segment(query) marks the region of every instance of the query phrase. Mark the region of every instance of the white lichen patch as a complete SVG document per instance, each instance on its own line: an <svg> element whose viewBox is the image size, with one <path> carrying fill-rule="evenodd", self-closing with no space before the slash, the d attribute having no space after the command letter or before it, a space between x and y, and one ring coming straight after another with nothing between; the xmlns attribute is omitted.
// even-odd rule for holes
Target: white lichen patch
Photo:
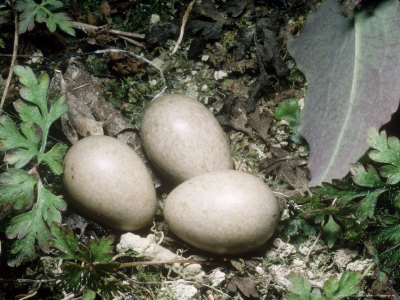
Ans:
<svg viewBox="0 0 400 300"><path fill-rule="evenodd" d="M276 264L278 265L273 265L268 268L269 273L272 277L275 284L282 286L285 290L291 284L289 280L290 274L292 274L292 270L289 266Z"/></svg>
<svg viewBox="0 0 400 300"><path fill-rule="evenodd" d="M152 14L150 18L150 24L154 25L158 23L159 23L160 19L160 16L157 14Z"/></svg>
<svg viewBox="0 0 400 300"><path fill-rule="evenodd" d="M335 252L333 259L334 262L341 270L346 268L346 267L353 259L357 257L358 253L359 252L349 249L340 249L336 251Z"/></svg>
<svg viewBox="0 0 400 300"><path fill-rule="evenodd" d="M157 240L156 235L150 234L145 238L143 238L138 235L131 233L126 233L121 236L120 243L116 245L117 252L124 253L128 251L134 251L139 253L138 257L145 257L150 260L154 261L171 260L180 260L185 258L174 253L166 248L162 247ZM200 264L185 264L175 263L171 265L171 270L185 279L194 280L202 280L205 274Z"/></svg>
<svg viewBox="0 0 400 300"><path fill-rule="evenodd" d="M216 287L226 280L226 273L222 272L220 268L217 268L213 270L212 269L211 273L206 276L210 282L211 284L211 286Z"/></svg>
<svg viewBox="0 0 400 300"><path fill-rule="evenodd" d="M227 77L228 75L225 71L221 70L217 71L215 71L214 74L214 79L216 80L220 80Z"/></svg>
<svg viewBox="0 0 400 300"><path fill-rule="evenodd" d="M359 259L346 265L346 270L349 271L359 272L361 273L368 272L365 274L369 276L373 274L373 268L375 264L372 259Z"/></svg>
<svg viewBox="0 0 400 300"><path fill-rule="evenodd" d="M163 286L157 296L157 299L188 300L194 299L195 296L198 292L197 288L192 285L187 283L183 280L180 279L168 284Z"/></svg>
<svg viewBox="0 0 400 300"><path fill-rule="evenodd" d="M271 250L267 252L266 256L269 260L273 260L274 261L280 259L285 259L289 258L289 256L296 253L296 249L292 244L283 242L281 239L277 238L273 241L274 249Z"/></svg>

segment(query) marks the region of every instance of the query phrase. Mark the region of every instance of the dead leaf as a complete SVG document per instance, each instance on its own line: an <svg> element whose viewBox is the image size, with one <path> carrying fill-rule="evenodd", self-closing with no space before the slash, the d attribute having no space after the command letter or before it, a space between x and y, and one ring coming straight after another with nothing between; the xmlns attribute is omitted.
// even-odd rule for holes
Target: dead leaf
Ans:
<svg viewBox="0 0 400 300"><path fill-rule="evenodd" d="M271 116L264 114L260 114L259 110L255 108L255 111L249 114L248 124L254 129L255 129L263 140L263 141L267 143L268 141L268 132L274 118Z"/></svg>
<svg viewBox="0 0 400 300"><path fill-rule="evenodd" d="M116 72L119 74L124 76L132 74L141 73L145 73L144 62L140 60L136 59L132 57L128 57L122 53L110 53L109 57L110 57L111 68ZM136 51L133 49L127 48L126 50L134 52Z"/></svg>
<svg viewBox="0 0 400 300"><path fill-rule="evenodd" d="M253 137L253 133L252 133L251 129L246 127L248 121L246 112L243 106L236 97L228 97L224 103L225 113L217 116L217 120L219 121L221 125L231 127L236 130L241 131L245 133L251 137Z"/></svg>
<svg viewBox="0 0 400 300"><path fill-rule="evenodd" d="M196 2L191 13L193 14L191 15L195 15L208 18L213 20L218 23L222 23L223 24L228 22L229 20L225 19L218 10L215 3L211 0L203 0L200 2Z"/></svg>
<svg viewBox="0 0 400 300"><path fill-rule="evenodd" d="M227 287L228 291L232 293L236 293L238 288L242 294L246 297L249 298L251 297L256 298L261 297L256 289L256 283L254 279L250 277L238 277L234 278L229 282Z"/></svg>
<svg viewBox="0 0 400 300"><path fill-rule="evenodd" d="M87 20L90 25L94 25L97 26L98 24L98 20L94 13L93 12L89 12L87 16Z"/></svg>
<svg viewBox="0 0 400 300"><path fill-rule="evenodd" d="M110 25L112 21L110 16L111 8L107 1L103 1L100 8L100 16L105 18L107 21L109 25Z"/></svg>
<svg viewBox="0 0 400 300"><path fill-rule="evenodd" d="M304 195L307 190L309 179L309 173L306 168L307 160L295 157L293 154L283 149L276 147L271 147L270 151L273 157L265 159L260 165L260 169L265 170L266 173L272 173L276 175L280 179L287 183L303 195Z"/></svg>

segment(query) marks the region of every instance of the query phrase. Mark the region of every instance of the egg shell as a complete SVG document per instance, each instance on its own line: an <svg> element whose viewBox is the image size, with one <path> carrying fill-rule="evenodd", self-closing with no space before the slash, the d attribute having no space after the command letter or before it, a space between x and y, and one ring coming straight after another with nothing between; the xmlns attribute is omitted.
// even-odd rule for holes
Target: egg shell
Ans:
<svg viewBox="0 0 400 300"><path fill-rule="evenodd" d="M64 166L63 182L72 203L76 209L94 221L113 228L126 231L137 230L147 226L153 219L156 208L156 193L149 172L139 156L127 145L115 138L107 136L90 136L80 140L69 149L64 159Z"/></svg>
<svg viewBox="0 0 400 300"><path fill-rule="evenodd" d="M233 164L227 139L218 121L204 105L197 101L187 96L173 94L160 97L155 100L146 108L142 119L141 132L142 142L146 153L153 165L169 180L173 183L178 184L190 178L203 173L215 170L223 170L232 169Z"/></svg>
<svg viewBox="0 0 400 300"><path fill-rule="evenodd" d="M252 175L238 171L230 170L223 170L203 174L190 179L175 188L166 199L164 205L164 217L172 232L178 237L197 248L221 255L233 255L247 252L264 244L272 235L278 223L280 214L278 203L273 193L267 185Z"/></svg>

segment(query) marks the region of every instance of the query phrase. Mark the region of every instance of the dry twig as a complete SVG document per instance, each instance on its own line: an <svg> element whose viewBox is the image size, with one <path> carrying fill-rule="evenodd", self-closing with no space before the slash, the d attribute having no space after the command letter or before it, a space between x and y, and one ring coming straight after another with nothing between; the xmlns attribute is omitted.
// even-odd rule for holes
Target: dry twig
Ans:
<svg viewBox="0 0 400 300"><path fill-rule="evenodd" d="M190 2L184 14L182 21L181 29L180 30L180 34L178 39L172 52L171 51L171 55L175 54L178 49L178 48L182 41L184 33L185 26L187 22L189 15L193 7L195 1L194 0Z"/></svg>
<svg viewBox="0 0 400 300"><path fill-rule="evenodd" d="M15 9L14 3L12 1L12 8L14 16L14 24L15 28L14 39L13 52L10 67L9 73L7 79L3 93L0 103L0 116L4 105L5 101L8 91L8 89L10 85L13 72L13 67L15 63L16 58L18 49L18 18L17 13Z"/></svg>
<svg viewBox="0 0 400 300"><path fill-rule="evenodd" d="M142 48L146 48L145 47L142 43L138 42L137 41L127 37L120 35L118 35L118 37L127 41L133 44Z"/></svg>
<svg viewBox="0 0 400 300"><path fill-rule="evenodd" d="M144 261L125 263L121 263L119 267L119 268L123 268L139 266L150 265L172 264L178 263L189 264L202 264L209 263L208 261L204 260L184 259L173 259L172 260L168 260L148 261Z"/></svg>
<svg viewBox="0 0 400 300"><path fill-rule="evenodd" d="M145 38L145 35L143 34L134 33L122 31L111 29L109 29L108 32L115 35L128 37L132 38L143 39ZM96 26L84 23L72 21L70 23L75 27L80 27L84 28L88 30L93 30L97 31L101 30L106 26Z"/></svg>

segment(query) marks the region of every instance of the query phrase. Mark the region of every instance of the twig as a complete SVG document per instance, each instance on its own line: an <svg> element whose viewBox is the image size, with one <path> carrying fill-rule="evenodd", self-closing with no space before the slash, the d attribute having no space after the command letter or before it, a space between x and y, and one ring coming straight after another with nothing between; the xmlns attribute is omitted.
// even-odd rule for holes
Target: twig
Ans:
<svg viewBox="0 0 400 300"><path fill-rule="evenodd" d="M286 198L290 198L290 197L280 192L273 191L274 194L286 197Z"/></svg>
<svg viewBox="0 0 400 300"><path fill-rule="evenodd" d="M321 230L318 234L318 235L315 240L311 247L310 247L308 252L303 260L304 262L308 262L310 254L312 253L315 247L319 240L321 235Z"/></svg>
<svg viewBox="0 0 400 300"><path fill-rule="evenodd" d="M185 26L187 22L189 15L193 7L195 0L194 0L190 2L184 14L182 21L181 29L180 30L180 34L178 39L172 52L171 51L171 55L175 54L178 49L178 48L182 41L184 33Z"/></svg>
<svg viewBox="0 0 400 300"><path fill-rule="evenodd" d="M44 283L53 282L57 280L55 279L44 279L40 280L30 279L14 279L0 278L0 282L9 282L26 283Z"/></svg>
<svg viewBox="0 0 400 300"><path fill-rule="evenodd" d="M9 73L7 79L3 93L0 103L0 116L2 112L2 111L8 91L10 85L13 72L13 67L15 63L18 47L18 17L15 8L13 0L12 2L12 8L14 16L14 23L15 27L14 38L13 52L10 67Z"/></svg>
<svg viewBox="0 0 400 300"><path fill-rule="evenodd" d="M167 260L149 261L135 262L125 263L121 263L119 267L120 268L125 268L139 266L152 265L171 264L179 263L190 264L202 264L209 263L208 261L204 260L183 259L174 259L172 260Z"/></svg>
<svg viewBox="0 0 400 300"><path fill-rule="evenodd" d="M19 299L21 300L25 300L33 297L37 295L37 291L38 291L41 285L40 283L39 286L35 288L35 290L34 291L30 291L31 293Z"/></svg>
<svg viewBox="0 0 400 300"><path fill-rule="evenodd" d="M108 32L115 35L125 36L128 37L140 39L144 39L146 35L142 34L134 33L122 31L111 29L109 29ZM104 28L106 26L96 26L84 23L72 21L70 23L75 27L82 27L86 29L93 30L100 30Z"/></svg>
<svg viewBox="0 0 400 300"><path fill-rule="evenodd" d="M127 41L133 44L142 48L146 48L145 47L142 43L138 42L135 40L131 39L131 38L120 35L118 35L118 37Z"/></svg>

